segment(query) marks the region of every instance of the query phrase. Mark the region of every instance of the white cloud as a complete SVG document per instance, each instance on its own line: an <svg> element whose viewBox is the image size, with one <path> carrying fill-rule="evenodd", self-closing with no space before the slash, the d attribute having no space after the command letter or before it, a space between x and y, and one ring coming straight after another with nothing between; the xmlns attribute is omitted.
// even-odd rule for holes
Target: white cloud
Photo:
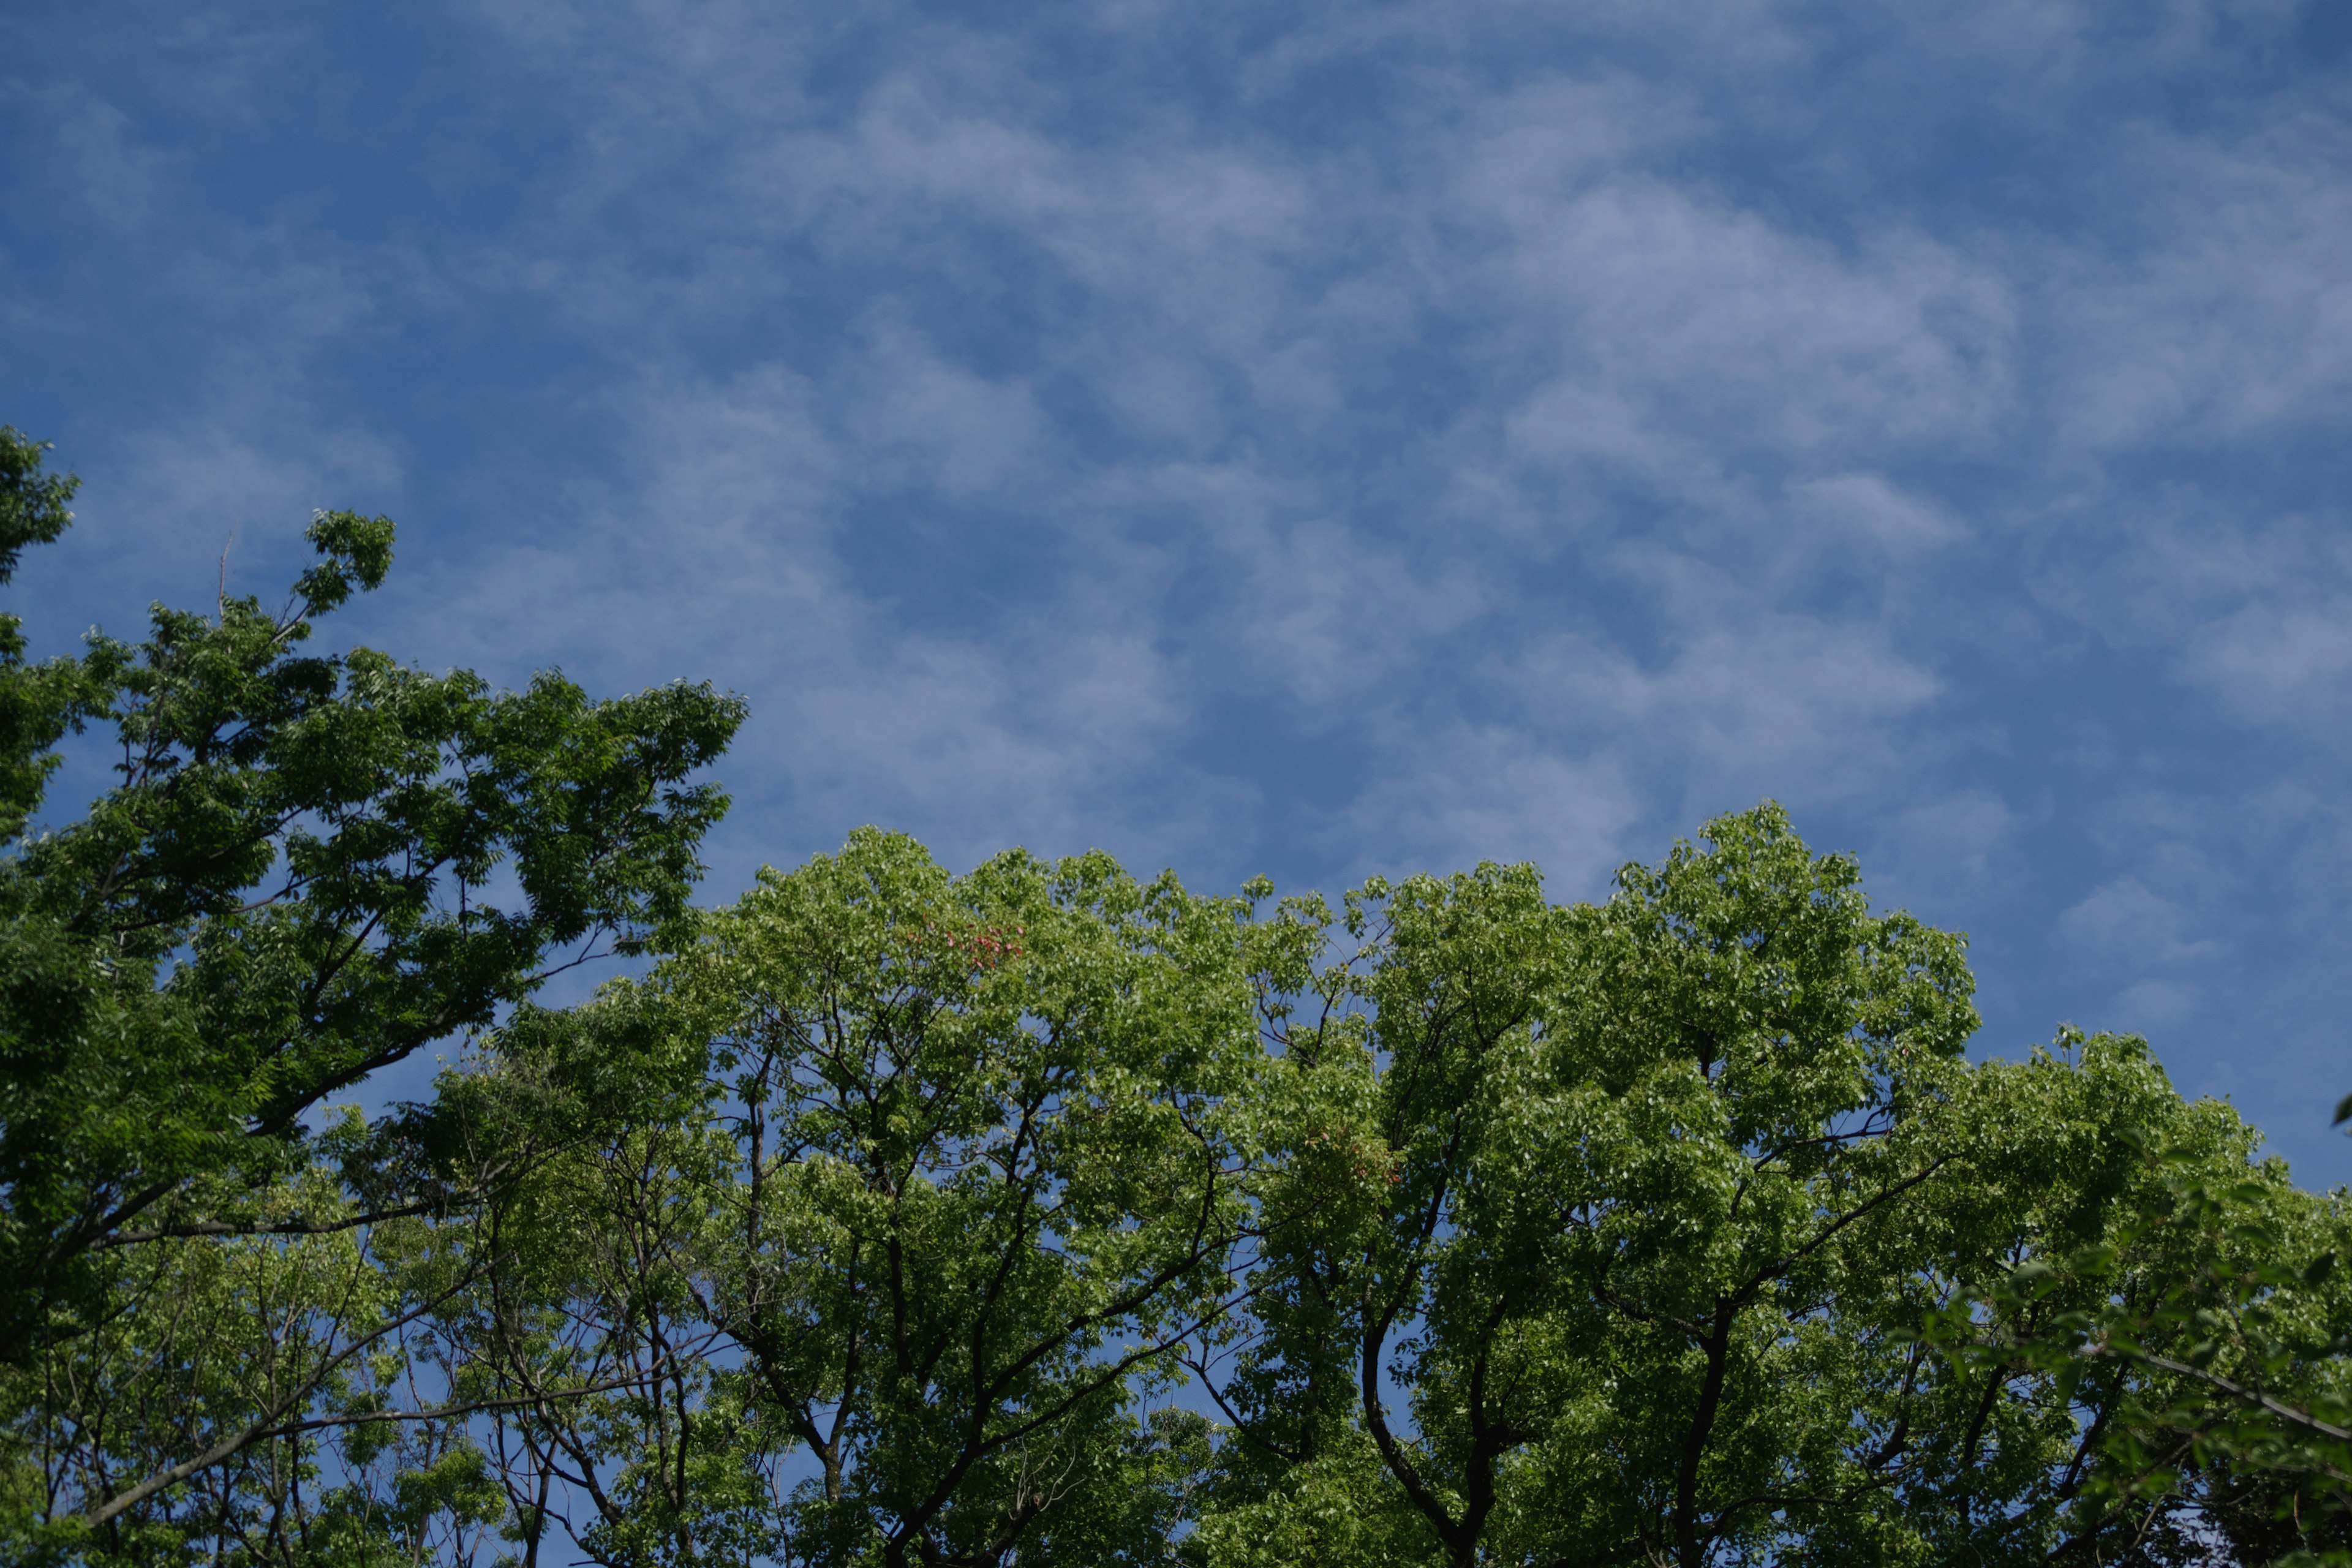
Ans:
<svg viewBox="0 0 2352 1568"><path fill-rule="evenodd" d="M2137 243L2116 250L2055 257L2048 309L2054 331L2053 409L2067 443L2092 453L2112 453L2157 442L2210 448L2268 434L2336 428L2352 404L2352 279L2341 263L2352 237L2352 190L2342 177L2352 137L2338 116L2279 110L2248 134L2228 140L2146 131L2127 141L2116 174L2154 198L2133 216Z"/></svg>
<svg viewBox="0 0 2352 1568"><path fill-rule="evenodd" d="M2144 980L2119 992L2114 1002L2113 1028L2150 1035L2183 1021L2194 1014L2202 997L2201 986L2169 978Z"/></svg>
<svg viewBox="0 0 2352 1568"><path fill-rule="evenodd" d="M1791 521L1801 531L1809 524L1823 524L1839 544L1860 543L1897 557L1963 542L1969 534L1966 526L1933 500L1911 494L1874 472L1850 472L1799 482L1789 489Z"/></svg>
<svg viewBox="0 0 2352 1568"><path fill-rule="evenodd" d="M1599 460L1666 489L1706 492L1715 473L1745 459L1810 463L1857 451L1899 454L1930 439L1944 450L1980 447L1998 422L2006 393L2013 310L1998 275L1928 241L1897 232L1876 237L1850 258L1701 194L1639 178L1617 180L1512 222L1509 245L1482 265L1519 308L1511 318L1515 358L1533 357L1538 389L1510 416L1513 447L1538 463Z"/></svg>
<svg viewBox="0 0 2352 1568"><path fill-rule="evenodd" d="M2352 695L2352 596L2334 604L2280 607L2252 605L2203 629L2196 641L2194 678L2213 688L2242 713L2265 721L2287 722L2341 737L2347 695Z"/></svg>
<svg viewBox="0 0 2352 1568"><path fill-rule="evenodd" d="M845 434L860 451L859 484L872 488L926 481L946 496L959 499L1020 489L1042 468L1058 467L1050 452L1048 426L1029 388L1016 380L989 381L941 358L932 347L902 326L887 322L876 330L863 363L852 374L853 388L845 423Z"/></svg>
<svg viewBox="0 0 2352 1568"><path fill-rule="evenodd" d="M2141 967L2210 957L2221 950L2215 941L2189 937L2193 913L2188 906L2155 892L2135 875L2114 879L2063 912L2059 921L2061 931L2071 941L2089 950Z"/></svg>
<svg viewBox="0 0 2352 1568"><path fill-rule="evenodd" d="M2000 795L1983 790L1964 790L1928 798L1889 814L1865 868L1883 868L1877 884L1890 891L1894 901L1930 902L1948 908L1958 891L1990 876L1995 856L2010 843L2020 823L2017 814Z"/></svg>
<svg viewBox="0 0 2352 1568"><path fill-rule="evenodd" d="M1560 755L1545 743L1551 737L1522 726L1420 727L1391 742L1420 751L1414 768L1397 770L1365 791L1344 816L1348 838L1338 849L1351 877L1464 868L1481 861L1533 861L1546 872L1553 898L1597 895L1608 872L1633 855L1630 830L1648 814L1648 805L1618 760L1606 755L1580 758Z"/></svg>
<svg viewBox="0 0 2352 1568"><path fill-rule="evenodd" d="M1782 790L1801 784L1834 794L1863 787L1895 742L1888 726L1932 702L1943 685L1935 673L1897 650L1883 626L1758 605L1738 560L1714 563L1655 547L1619 551L1612 575L1649 590L1662 655L1646 660L1589 633L1559 633L1538 639L1496 675L1530 713L1559 726L1601 730L1652 756L1669 756L1709 779L1746 778Z"/></svg>
<svg viewBox="0 0 2352 1568"><path fill-rule="evenodd" d="M2052 584L2052 598L2077 617L2101 625L2112 635L2160 652L2167 668L2239 722L2288 731L2329 752L2339 750L2352 732L2345 722L2352 703L2352 537L2342 513L2244 520L2214 518L2216 500L2191 497L2140 521L2093 569L2074 571Z"/></svg>
<svg viewBox="0 0 2352 1568"><path fill-rule="evenodd" d="M631 449L646 456L556 540L510 545L445 575L428 592L436 652L519 679L513 660L570 647L570 673L601 689L636 687L688 671L754 696L753 721L723 770L755 818L730 832L729 859L793 859L866 821L918 826L942 853L967 860L1015 839L1055 853L1108 842L1136 851L1138 820L1161 837L1188 843L1231 801L1231 787L1210 780L1171 790L1163 756L1188 710L1150 614L1136 615L1129 584L1095 582L957 634L929 626L858 590L842 555L846 499L872 480L858 463L860 410L835 427L813 385L772 367L719 385L660 381L623 409ZM935 373L920 353L908 354L919 389Z"/></svg>

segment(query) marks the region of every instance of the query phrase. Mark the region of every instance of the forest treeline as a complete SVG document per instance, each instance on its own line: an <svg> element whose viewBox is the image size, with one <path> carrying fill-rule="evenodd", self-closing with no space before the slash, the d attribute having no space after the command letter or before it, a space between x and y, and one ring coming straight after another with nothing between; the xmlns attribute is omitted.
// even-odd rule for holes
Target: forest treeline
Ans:
<svg viewBox="0 0 2352 1568"><path fill-rule="evenodd" d="M1369 882L1341 897L1201 894L1092 854L1053 862L1013 850L955 876L907 837L870 829L718 910L693 904L698 845L727 803L705 774L743 718L740 700L689 684L602 701L551 674L519 692L308 645L315 619L384 578L393 525L342 512L313 523L318 559L280 609L225 595L208 614L156 610L150 637L34 662L13 617L0 627L0 1559L17 1563L1078 1565L2253 1563L2352 1559L2345 1204L2299 1190L2227 1104L2183 1100L2138 1038L2065 1033L2025 1061L1969 1061L1973 985L1961 937L1871 906L1851 858L1812 852L1774 805L1718 819L1594 903L1553 903L1528 866ZM66 526L72 487L16 431L0 431L0 579ZM62 746L79 731L113 760L111 786L63 826L39 815ZM342 1102L372 1075L432 1046L458 1052L425 1099L368 1115ZM610 952L644 961L577 1006L535 1004L551 975Z"/></svg>

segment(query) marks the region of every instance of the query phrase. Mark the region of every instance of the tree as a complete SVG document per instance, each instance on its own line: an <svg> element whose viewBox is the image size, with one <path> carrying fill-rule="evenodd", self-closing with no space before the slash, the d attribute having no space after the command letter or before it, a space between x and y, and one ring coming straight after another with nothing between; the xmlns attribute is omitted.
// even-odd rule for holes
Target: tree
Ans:
<svg viewBox="0 0 2352 1568"><path fill-rule="evenodd" d="M2133 1199L2104 1237L2085 1246L2059 1247L1953 1301L1928 1320L1927 1339L1960 1366L2043 1380L2085 1409L2084 1439L2065 1559L2081 1562L2352 1563L2352 1289L2336 1266L2352 1236L2341 1192L2323 1197L2294 1188L2281 1162L2252 1159L2256 1135L2232 1120L2210 1114L2141 1148Z"/></svg>
<svg viewBox="0 0 2352 1568"><path fill-rule="evenodd" d="M2157 1199L2143 1151L2169 1143L2209 1172L2243 1171L2252 1142L2225 1107L2183 1105L2134 1040L2085 1040L2078 1054L1972 1068L1958 1054L1975 1024L1961 942L1902 915L1871 914L1849 859L1811 855L1775 806L1709 823L1706 847L1681 847L1659 868L1629 867L1605 906L1552 907L1527 868L1368 886L1339 921L1353 949L1293 993L1271 984L1292 1137L1278 1147L1276 1242L1252 1300L1255 1336L1227 1367L1198 1355L1234 1425L1200 1548L1211 1562L1649 1563L1954 1561L2034 1563L2102 1539L2112 1519L2080 1505L2129 1377L2060 1380L2018 1349L2077 1295L1969 1322L1977 1355L1937 1354L1919 1325L2058 1256L2115 1240ZM1302 902L1287 917L1319 931L1328 917Z"/></svg>
<svg viewBox="0 0 2352 1568"><path fill-rule="evenodd" d="M350 1181L320 1190L300 1184L322 1151L305 1121L328 1098L434 1041L486 1026L557 973L602 951L639 951L686 930L698 842L726 805L717 786L688 781L724 747L743 717L740 700L685 684L599 702L551 672L503 694L466 671L430 676L364 647L337 656L305 652L318 618L382 582L392 562L393 523L342 511L319 515L308 533L320 556L278 612L225 595L211 616L156 607L149 637L136 647L94 633L83 654L28 665L18 622L0 621L0 816L11 850L0 863L0 1364L22 1371L116 1324L149 1268L139 1249L244 1237L313 1237L459 1208L512 1169L519 1150L473 1147L470 1167L450 1165L451 1131L423 1111L373 1137L337 1143ZM42 473L42 447L0 431L0 581L27 545L57 538L76 481ZM58 827L31 825L68 732L109 734L117 782L82 817ZM75 1492L97 1517L108 1500Z"/></svg>
<svg viewBox="0 0 2352 1568"><path fill-rule="evenodd" d="M696 1041L710 1072L705 1125L724 1133L729 1173L700 1243L676 1249L698 1282L699 1314L740 1349L743 1405L814 1458L817 1471L793 1511L794 1552L809 1561L946 1563L1142 1562L1167 1550L1171 1490L1206 1444L1198 1418L1135 1408L1172 1374L1178 1347L1223 1318L1248 1218L1251 1089L1260 1064L1251 1026L1246 904L1189 895L1171 876L1140 885L1099 853L1049 865L1015 851L953 879L908 838L866 830L789 876L763 872L760 888L709 921L702 942L599 1004L628 1026Z"/></svg>

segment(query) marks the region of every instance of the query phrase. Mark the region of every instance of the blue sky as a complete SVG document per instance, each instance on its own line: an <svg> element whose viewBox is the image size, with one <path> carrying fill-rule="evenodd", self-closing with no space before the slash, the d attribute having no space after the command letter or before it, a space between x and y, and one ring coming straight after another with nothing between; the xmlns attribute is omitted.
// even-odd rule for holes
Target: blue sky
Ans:
<svg viewBox="0 0 2352 1568"><path fill-rule="evenodd" d="M755 718L722 772L739 804L713 850L715 898L871 820L909 829L960 866L1013 842L1054 854L1096 846L1216 889L1264 869L1292 889L1497 858L1538 860L1558 896L1590 896L1715 813L1779 797L1814 845L1858 853L1875 897L1972 935L1990 1053L2015 1054L2062 1022L2146 1032L2185 1089L2231 1095L2313 1185L2352 1178L2352 1145L2325 1125L2352 1075L2352 8L2272 0L2137 4L1239 5L1133 1L1032 8L424 1L401 7L102 4L17 21L0 79L0 418L53 440L86 482L69 541L29 561L10 595L42 647L212 595L226 542L233 589L281 587L312 507L389 511L403 524L396 578L339 634L512 682L550 663L602 690L704 677L749 695Z"/></svg>

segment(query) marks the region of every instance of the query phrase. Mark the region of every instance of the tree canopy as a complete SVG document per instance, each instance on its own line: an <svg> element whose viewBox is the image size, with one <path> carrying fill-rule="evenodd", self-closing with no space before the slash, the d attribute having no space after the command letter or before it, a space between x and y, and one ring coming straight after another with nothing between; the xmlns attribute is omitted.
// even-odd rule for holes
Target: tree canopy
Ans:
<svg viewBox="0 0 2352 1568"><path fill-rule="evenodd" d="M551 672L513 693L364 650L310 652L320 619L386 577L393 524L330 512L284 609L225 596L206 614L156 608L149 636L32 663L16 621L0 629L0 1543L24 1563L1243 1565L2173 1563L2352 1561L2352 1296L2344 1196L2303 1192L2227 1104L2180 1097L2140 1038L2066 1031L2022 1061L1978 1059L1966 940L1870 903L1853 858L1814 851L1772 803L1712 821L1598 902L1554 901L1535 867L1494 865L1286 898L1264 880L1213 897L1093 853L1053 861L1013 849L956 875L909 837L872 828L715 910L690 902L740 700L688 683L598 700ZM67 527L73 489L28 438L0 429L0 577ZM459 1047L427 1099L367 1114L335 1099L436 1041ZM65 747L115 758L111 787L62 826L40 815ZM643 961L575 1006L541 1005L549 976L604 952Z"/></svg>

